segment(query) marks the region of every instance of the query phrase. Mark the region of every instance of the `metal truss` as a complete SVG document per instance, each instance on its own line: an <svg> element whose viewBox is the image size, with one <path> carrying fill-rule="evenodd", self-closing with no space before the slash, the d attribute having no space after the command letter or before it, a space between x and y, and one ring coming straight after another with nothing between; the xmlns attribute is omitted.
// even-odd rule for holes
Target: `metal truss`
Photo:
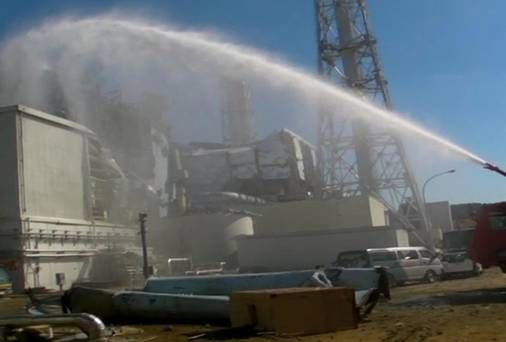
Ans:
<svg viewBox="0 0 506 342"><path fill-rule="evenodd" d="M344 197L365 195L372 195L384 203L397 221L407 229L427 228L424 208L415 179L408 163L403 145L399 137L383 128L377 127L343 113L335 113L325 103L323 98L318 124L318 148L323 187L323 195ZM357 94L378 105L391 109L392 105L388 89L376 48L376 41L370 31L365 0L315 0L319 57L319 71L323 76L339 85L349 87Z"/></svg>

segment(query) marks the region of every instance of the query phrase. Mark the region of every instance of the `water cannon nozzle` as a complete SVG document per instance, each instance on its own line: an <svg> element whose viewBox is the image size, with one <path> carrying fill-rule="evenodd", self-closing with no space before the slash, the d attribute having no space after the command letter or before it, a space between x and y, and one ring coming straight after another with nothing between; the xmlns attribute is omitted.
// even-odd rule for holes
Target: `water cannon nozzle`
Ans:
<svg viewBox="0 0 506 342"><path fill-rule="evenodd" d="M489 163L485 163L484 166L484 168L495 172L500 174L505 177L506 177L506 171L503 170L497 166Z"/></svg>

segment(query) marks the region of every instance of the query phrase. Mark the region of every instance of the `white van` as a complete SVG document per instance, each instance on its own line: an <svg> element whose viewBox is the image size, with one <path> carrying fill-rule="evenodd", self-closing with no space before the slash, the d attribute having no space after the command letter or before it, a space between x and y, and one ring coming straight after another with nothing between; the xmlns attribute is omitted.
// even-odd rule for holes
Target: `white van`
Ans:
<svg viewBox="0 0 506 342"><path fill-rule="evenodd" d="M336 265L348 268L382 266L387 268L390 284L395 285L402 284L409 281L420 281L433 282L440 278L443 271L443 266L439 258L424 247L393 247L391 248L378 248L363 250L348 251L340 253L337 258Z"/></svg>

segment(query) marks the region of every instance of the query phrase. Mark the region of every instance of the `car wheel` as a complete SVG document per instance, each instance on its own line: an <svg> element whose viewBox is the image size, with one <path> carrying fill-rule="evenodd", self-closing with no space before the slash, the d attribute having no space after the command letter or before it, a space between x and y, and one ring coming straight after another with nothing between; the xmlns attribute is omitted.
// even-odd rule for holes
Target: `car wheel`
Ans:
<svg viewBox="0 0 506 342"><path fill-rule="evenodd" d="M427 283L432 283L436 281L437 280L437 276L435 272L431 270L427 271L424 278Z"/></svg>

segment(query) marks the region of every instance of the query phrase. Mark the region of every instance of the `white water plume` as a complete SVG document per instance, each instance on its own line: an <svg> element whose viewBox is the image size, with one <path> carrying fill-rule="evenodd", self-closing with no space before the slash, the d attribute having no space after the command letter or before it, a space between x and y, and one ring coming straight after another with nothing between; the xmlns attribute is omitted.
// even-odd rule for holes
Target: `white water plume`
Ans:
<svg viewBox="0 0 506 342"><path fill-rule="evenodd" d="M387 125L403 133L410 133L434 142L464 158L482 165L486 163L483 159L461 147L391 112L386 111L358 98L343 90L318 78L281 63L252 49L224 42L201 33L179 31L141 22L104 17L76 20L63 20L49 23L13 38L4 45L0 55L1 104L11 104L17 102L48 108L47 73L51 71L55 82L61 88L63 101L67 104L70 113L77 118L94 110L94 101L84 95L89 84L97 81L103 88L117 92L123 97L135 102L146 92L157 92L168 96L172 102L196 103L202 97L216 97L220 78L229 76L278 89L290 89L297 100L316 103L322 98L338 113L360 116L371 123Z"/></svg>

